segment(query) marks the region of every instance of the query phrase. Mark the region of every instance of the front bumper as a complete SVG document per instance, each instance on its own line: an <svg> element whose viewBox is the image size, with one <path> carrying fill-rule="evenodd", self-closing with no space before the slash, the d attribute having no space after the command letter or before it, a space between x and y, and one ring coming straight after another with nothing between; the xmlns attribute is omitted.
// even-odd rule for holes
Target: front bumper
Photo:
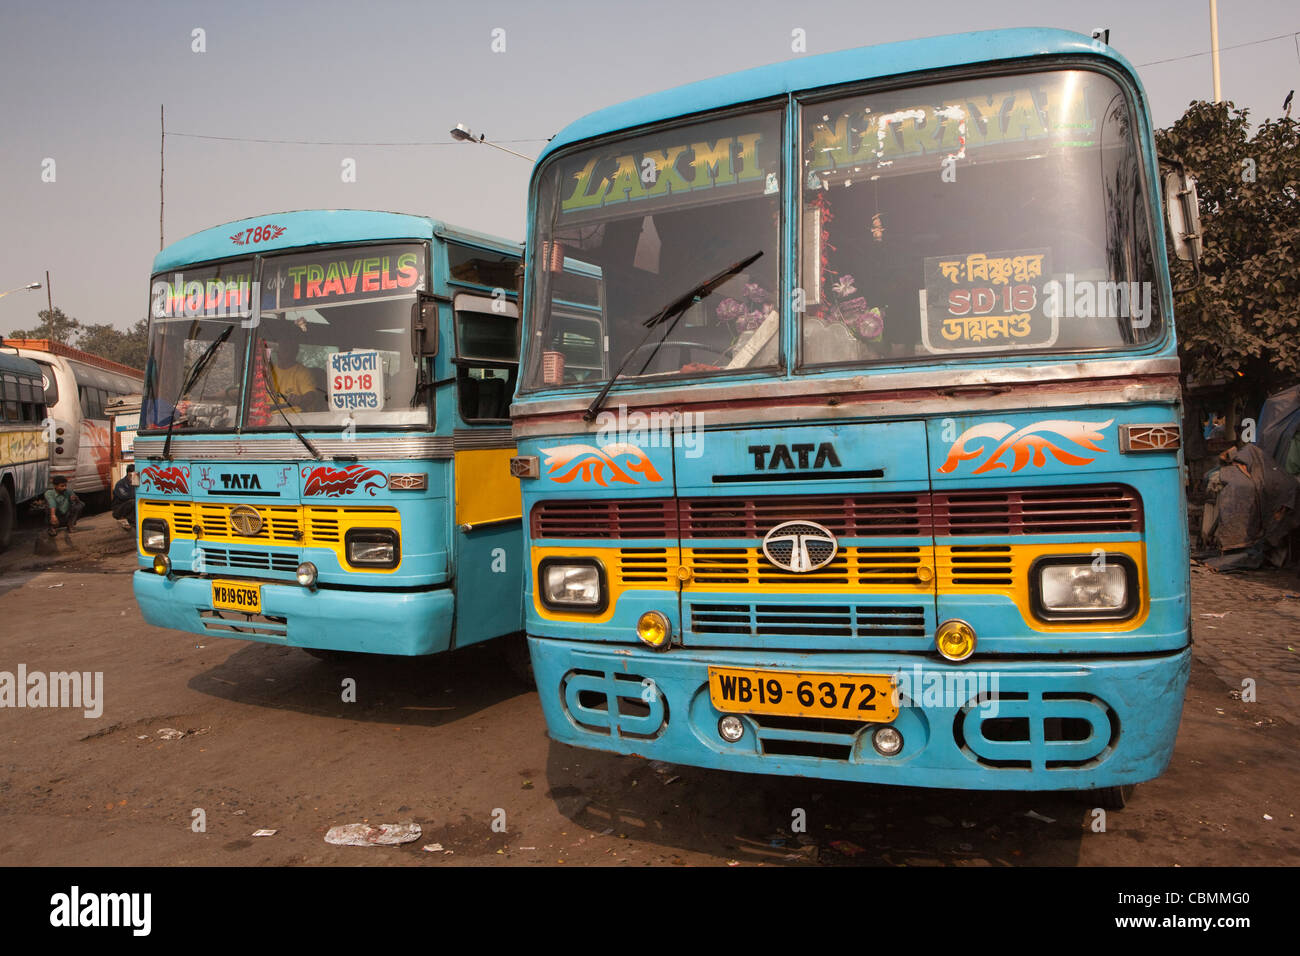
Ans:
<svg viewBox="0 0 1300 956"><path fill-rule="evenodd" d="M715 769L927 787L1003 790L1074 790L1136 783L1157 777L1170 762L1191 661L1190 648L1153 656L974 660L958 665L895 653L820 653L674 650L664 653L529 636L533 669L550 736L572 745ZM882 757L871 744L877 724L821 719L740 715L746 734L732 745L717 734L722 713L709 700L708 665L837 673L898 675L904 697L893 725L905 739L900 754Z"/></svg>
<svg viewBox="0 0 1300 956"><path fill-rule="evenodd" d="M137 570L133 576L133 592L147 624L209 636L222 636L298 647L404 656L427 655L447 650L451 644L455 597L450 587L412 592L387 592L378 590L306 589L298 585L259 581L262 598L262 613L252 618L231 611L218 618L211 609L211 579L194 577L167 578L151 571Z"/></svg>

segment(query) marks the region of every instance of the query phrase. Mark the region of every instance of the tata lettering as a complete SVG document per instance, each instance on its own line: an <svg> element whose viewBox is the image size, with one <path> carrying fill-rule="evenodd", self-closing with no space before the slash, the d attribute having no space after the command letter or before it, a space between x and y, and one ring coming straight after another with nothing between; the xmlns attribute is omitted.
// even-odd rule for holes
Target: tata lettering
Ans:
<svg viewBox="0 0 1300 956"><path fill-rule="evenodd" d="M810 456L816 448L816 455L811 468L816 469L826 466L840 467L841 463L832 444L827 441L815 446L811 443L786 445L780 444L774 446L762 445L749 445L747 451L754 455L755 470L774 470L779 468L800 469L808 469ZM798 466L794 462L794 457L798 458ZM770 460L766 457L770 452Z"/></svg>

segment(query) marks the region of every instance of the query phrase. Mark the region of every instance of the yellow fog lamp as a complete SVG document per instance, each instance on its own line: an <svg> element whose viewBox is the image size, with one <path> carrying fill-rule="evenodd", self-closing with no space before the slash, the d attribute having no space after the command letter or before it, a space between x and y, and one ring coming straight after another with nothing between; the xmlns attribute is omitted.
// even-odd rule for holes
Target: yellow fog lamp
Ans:
<svg viewBox="0 0 1300 956"><path fill-rule="evenodd" d="M152 561L152 568L155 573L161 576L169 576L173 565L166 554L156 554Z"/></svg>
<svg viewBox="0 0 1300 956"><path fill-rule="evenodd" d="M956 662L963 661L972 655L976 646L976 636L972 627L964 621L953 619L939 624L935 636L935 645L940 654L946 659Z"/></svg>
<svg viewBox="0 0 1300 956"><path fill-rule="evenodd" d="M668 648L671 638L671 624L665 615L657 611L648 611L641 615L637 623L636 631L639 639L647 646L655 650L664 650Z"/></svg>

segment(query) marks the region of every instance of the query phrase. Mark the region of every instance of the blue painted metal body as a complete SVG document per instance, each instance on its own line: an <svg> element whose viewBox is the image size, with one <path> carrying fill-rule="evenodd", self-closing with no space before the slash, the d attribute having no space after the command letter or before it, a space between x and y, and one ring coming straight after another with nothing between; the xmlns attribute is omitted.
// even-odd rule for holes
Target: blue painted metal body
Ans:
<svg viewBox="0 0 1300 956"><path fill-rule="evenodd" d="M662 550L667 574L661 583L629 583L602 615L554 615L543 609L530 574L524 605L534 670L550 736L567 744L713 768L910 785L1012 790L1089 789L1149 780L1163 771L1172 755L1190 663L1189 580L1181 450L1129 455L1120 451L1121 426L1177 424L1181 418L1177 386L1168 369L1177 355L1163 231L1152 236L1164 334L1148 345L1086 356L1094 380L1114 372L1105 396L1039 388L1032 371L1051 364L1062 377L1060 356L976 356L856 369L800 369L790 293L796 264L797 190L787 190L781 369L690 382L623 380L612 387L607 408L625 400L643 411L709 409L727 419L704 430L706 456L689 457L684 446L641 448L660 481L602 487L549 474L522 482L525 519L547 501L742 498L840 491L801 480L719 484L716 477L751 470L753 445L834 443L845 468L884 473L844 493L913 494L933 500L954 492L1122 486L1139 500L1144 520L1130 530L1023 534L841 537L840 548L916 548L936 561L963 548L1015 546L1030 558L1044 553L1089 556L1097 549L1137 554L1145 606L1124 625L1068 628L1035 621L1013 589L1024 586L1024 567L1006 589L962 587L953 573L929 589L894 593L807 588L708 586L690 576L690 551L756 545L758 540L679 534L594 542L589 536L529 538L548 555L606 547L612 575L618 549ZM1100 64L1122 80L1133 103L1145 178L1143 195L1151 222L1162 223L1155 149L1145 98L1133 67L1108 46L1073 33L1028 28L951 36L801 58L648 96L594 113L559 132L539 160L530 191L529 237L536 237L538 189L547 158L632 130L746 103L798 100L800 94L882 77L931 82L943 69L1001 61ZM895 725L906 741L901 755L884 758L870 744L875 723L768 721L744 714L745 735L732 745L718 735L719 710L709 699L709 666L851 674L908 675L918 666L941 681L978 672L999 681L1000 717L1026 722L1023 740L975 709L905 693ZM1063 419L1090 424L1102 435L1085 465L1054 458L976 473L981 457L940 471L957 437L972 427L997 423L1018 432ZM574 384L518 393L513 408L520 455L547 460L549 449L593 440L578 414L555 411L565 398L590 400L592 387ZM1025 399L1019 407L979 396L940 398L936 386L915 406L893 395L855 404L846 395L871 393L874 379L928 371L935 382L973 371L1018 373ZM962 664L945 662L933 649L936 625L953 617L970 622L980 637L976 657ZM913 607L923 635L861 637L851 623L903 603ZM635 640L637 618L652 609L670 618L676 640L668 651L651 651ZM736 629L695 627L699 607L724 607L752 626ZM807 394L822 382L832 402L788 401L792 388ZM804 634L759 625L803 616ZM531 281L525 286L525 342L533 310ZM1128 398L1125 381L1160 385ZM798 181L790 149L783 180ZM791 108L786 131L797 140L797 117ZM830 618L848 620L847 631L821 625ZM680 562L687 583L670 580ZM1141 363L1164 372L1146 376Z"/></svg>
<svg viewBox="0 0 1300 956"><path fill-rule="evenodd" d="M321 246L401 240L423 242L430 256L426 290L438 298L438 349L432 363L433 427L357 429L358 447L423 441L426 453L387 458L381 453L315 461L287 428L228 434L173 434L170 460L141 458L142 483L137 498L196 508L244 505L292 509L392 509L400 527L401 563L390 572L348 568L340 557L341 540L316 540L312 513L300 512L299 539L232 543L176 536L168 547L173 573L165 577L151 571L152 556L139 550L133 592L149 624L210 636L216 634L297 647L406 656L427 655L522 630L522 612L515 596L521 592L521 531L517 520L467 530L456 525L456 448L508 447L508 428L463 420L454 385L456 348L452 298L458 292L490 297L493 289L452 278L448 265L447 242L518 257L521 245L418 216L354 210L310 210L274 214L225 224L187 237L161 251L154 260L155 274L221 260ZM212 579L259 584L263 618L236 629L212 622ZM325 487L312 473L323 467L335 471L360 466L385 478ZM249 249L231 239L270 223L284 230ZM187 450L238 437L229 457L190 457ZM149 466L178 469L186 480L183 490L151 480ZM315 589L298 586L295 569L308 560L320 571ZM388 475L423 476L424 488L393 487ZM321 432L304 425L302 432L317 441L340 435L337 427ZM238 472L246 488L226 488L221 475Z"/></svg>

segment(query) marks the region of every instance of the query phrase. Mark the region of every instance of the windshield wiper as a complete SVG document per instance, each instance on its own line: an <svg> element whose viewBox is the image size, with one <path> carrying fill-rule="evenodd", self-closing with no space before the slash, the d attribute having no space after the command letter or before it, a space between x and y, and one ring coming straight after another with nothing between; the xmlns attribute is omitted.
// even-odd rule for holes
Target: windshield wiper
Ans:
<svg viewBox="0 0 1300 956"><path fill-rule="evenodd" d="M671 319L672 323L665 331L663 340L655 346L642 369L647 368L663 341L667 340L677 322L690 306L711 294L718 287L758 259L764 253L760 250L752 255L735 263L723 271L694 287L644 322L647 332L638 345L627 353L617 369L611 376L583 415L584 421L589 423L595 420L610 390L624 370L631 356L640 351L657 327Z"/></svg>
<svg viewBox="0 0 1300 956"><path fill-rule="evenodd" d="M277 408L288 427L313 456L317 460L322 460L322 456L312 443L301 433L297 427L289 418L285 410L286 406L290 404L287 398L278 388L274 381L274 372L269 370L269 374L265 376L264 380L278 401Z"/></svg>
<svg viewBox="0 0 1300 956"><path fill-rule="evenodd" d="M173 404L173 408L165 440L162 457L168 461L172 460L170 453L170 443L174 426L178 415L178 403L196 386L200 377L204 374L220 346L229 338L234 329L234 323L227 325L209 345L191 368L190 374L185 378L179 393Z"/></svg>

